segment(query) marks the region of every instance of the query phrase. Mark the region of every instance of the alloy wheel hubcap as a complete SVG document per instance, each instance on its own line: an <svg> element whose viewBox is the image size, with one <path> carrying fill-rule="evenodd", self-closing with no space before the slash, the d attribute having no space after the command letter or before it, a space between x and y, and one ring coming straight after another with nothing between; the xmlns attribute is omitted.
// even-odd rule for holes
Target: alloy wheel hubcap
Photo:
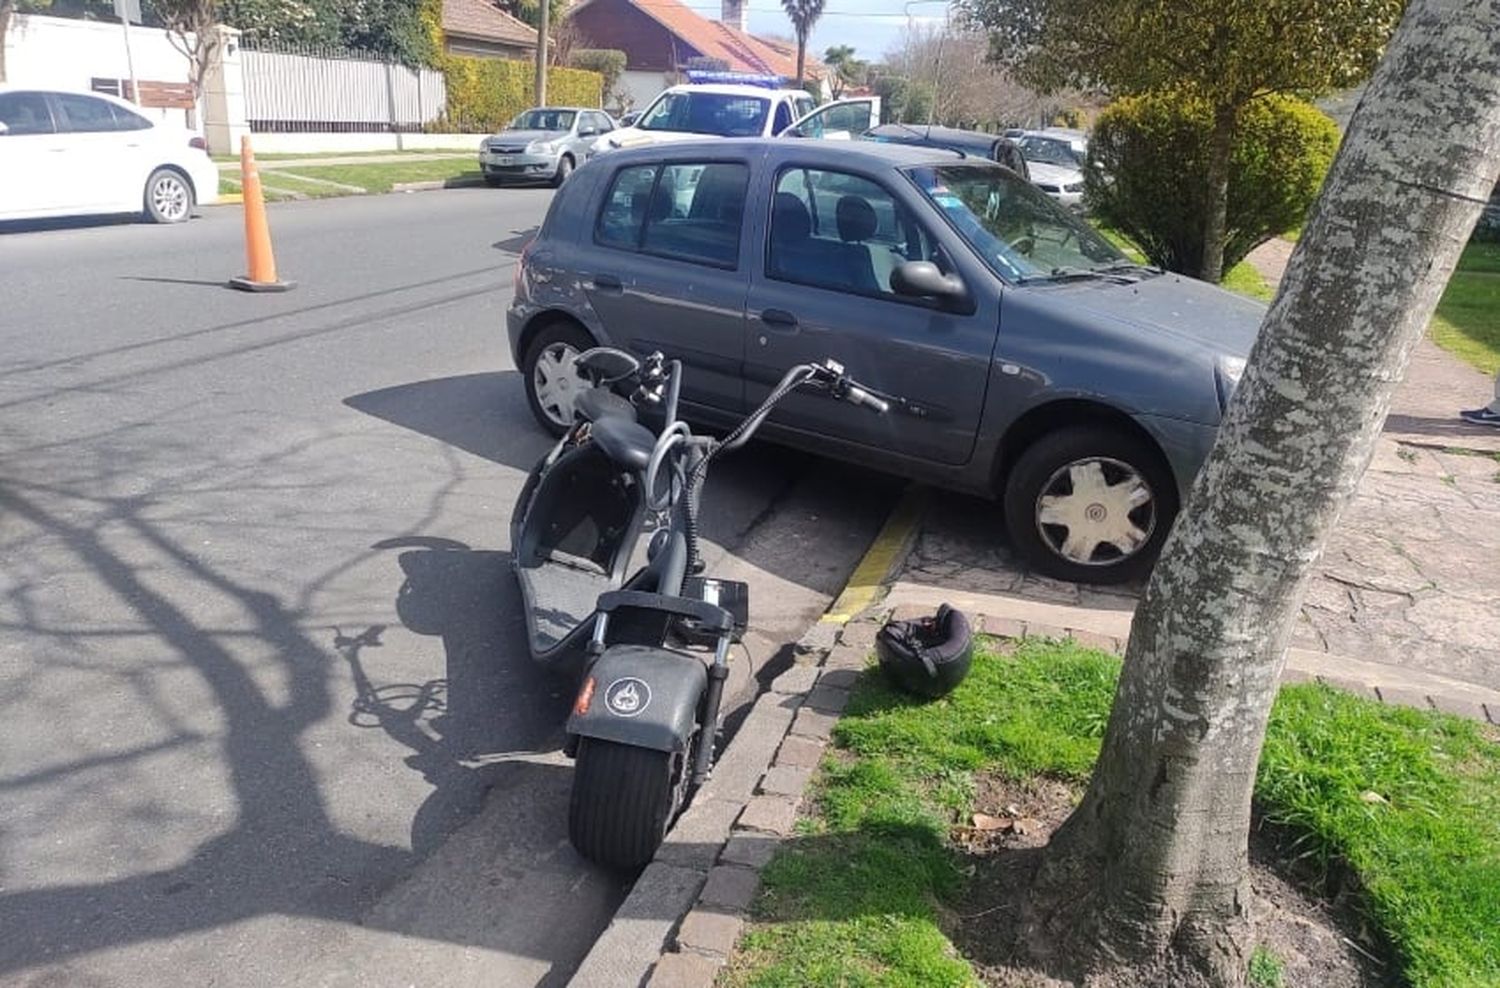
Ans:
<svg viewBox="0 0 1500 988"><path fill-rule="evenodd" d="M1136 468L1117 459L1093 457L1071 462L1054 472L1042 489L1036 504L1036 525L1044 541L1054 553L1075 564L1089 566L1115 565L1137 554L1150 540L1156 525L1156 503L1151 487Z"/></svg>
<svg viewBox="0 0 1500 988"><path fill-rule="evenodd" d="M169 175L158 180L152 188L152 203L157 212L166 218L175 220L184 217L188 207L188 194L186 188L180 179Z"/></svg>
<svg viewBox="0 0 1500 988"><path fill-rule="evenodd" d="M574 405L577 395L586 385L578 373L575 363L580 352L568 343L556 343L544 349L536 363L533 374L533 384L538 404L551 422L562 427L570 426L574 420Z"/></svg>

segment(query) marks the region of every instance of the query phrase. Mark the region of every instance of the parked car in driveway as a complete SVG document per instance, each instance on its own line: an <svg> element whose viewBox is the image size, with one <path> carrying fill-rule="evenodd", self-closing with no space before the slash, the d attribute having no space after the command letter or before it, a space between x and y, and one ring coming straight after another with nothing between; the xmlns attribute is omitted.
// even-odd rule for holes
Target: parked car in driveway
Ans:
<svg viewBox="0 0 1500 988"><path fill-rule="evenodd" d="M1025 178L1030 178L1028 163L1019 145L1009 138L983 132L936 126L911 125L896 123L876 126L865 132L864 138L881 142L946 148L1000 163Z"/></svg>
<svg viewBox="0 0 1500 988"><path fill-rule="evenodd" d="M586 160L588 149L599 136L615 131L615 124L608 114L599 110L575 107L541 107L522 112L502 131L485 139L481 144L479 162L486 182L495 187L509 181L545 181L560 185L567 180L574 168Z"/></svg>
<svg viewBox="0 0 1500 988"><path fill-rule="evenodd" d="M0 220L32 219L58 216L135 213L157 223L176 223L190 219L196 203L212 203L217 199L219 175L202 138L186 128L151 119L129 102L103 95L0 85Z"/></svg>
<svg viewBox="0 0 1500 988"><path fill-rule="evenodd" d="M1028 132L1018 139L1018 143L1030 166L1033 181L1045 193L1069 208L1081 208L1084 184L1082 169L1086 151L1086 143L1078 132L1058 130Z"/></svg>
<svg viewBox="0 0 1500 988"><path fill-rule="evenodd" d="M729 423L760 402L790 365L831 357L889 397L893 411L878 417L813 394L793 396L773 415L764 434L778 441L941 485L999 498L1014 548L1041 572L1067 579L1106 583L1137 577L1150 565L1210 444L1265 310L1214 286L1132 264L1080 219L996 163L937 148L854 141L731 140L667 145L617 152L581 171L555 200L542 227L519 261L508 319L509 345L537 421L556 434L570 422L580 381L572 363L578 352L600 343L678 357L687 367L683 397L692 417L708 425Z"/></svg>

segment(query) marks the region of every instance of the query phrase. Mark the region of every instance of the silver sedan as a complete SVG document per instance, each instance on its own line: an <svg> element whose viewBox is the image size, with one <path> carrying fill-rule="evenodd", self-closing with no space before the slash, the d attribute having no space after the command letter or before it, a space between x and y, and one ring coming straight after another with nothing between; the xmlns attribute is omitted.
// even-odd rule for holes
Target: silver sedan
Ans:
<svg viewBox="0 0 1500 988"><path fill-rule="evenodd" d="M517 116L504 130L484 140L480 145L479 162L487 184L496 186L509 182L549 182L554 185L562 185L576 166L585 160L587 147L600 135L616 128L609 115L600 110L574 107L544 107L527 110Z"/></svg>

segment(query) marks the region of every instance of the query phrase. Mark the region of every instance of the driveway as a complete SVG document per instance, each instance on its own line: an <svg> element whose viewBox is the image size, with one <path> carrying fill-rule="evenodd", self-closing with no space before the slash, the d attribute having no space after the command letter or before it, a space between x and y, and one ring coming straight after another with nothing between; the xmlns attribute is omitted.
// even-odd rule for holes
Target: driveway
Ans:
<svg viewBox="0 0 1500 988"><path fill-rule="evenodd" d="M516 252L547 206L549 192L481 189L288 204L270 210L280 271L300 284L288 295L246 296L219 287L243 266L239 211L213 208L187 227L95 226L0 234L6 296L0 330L0 910L0 984L85 986L562 984L611 914L625 883L578 860L563 837L570 766L558 751L570 690L527 662L506 546L510 506L522 477L547 445L529 415L501 328ZM751 580L759 639L750 642L749 663L762 668L835 594L882 519L895 485L804 456L753 448L716 471L705 500L713 569Z"/></svg>

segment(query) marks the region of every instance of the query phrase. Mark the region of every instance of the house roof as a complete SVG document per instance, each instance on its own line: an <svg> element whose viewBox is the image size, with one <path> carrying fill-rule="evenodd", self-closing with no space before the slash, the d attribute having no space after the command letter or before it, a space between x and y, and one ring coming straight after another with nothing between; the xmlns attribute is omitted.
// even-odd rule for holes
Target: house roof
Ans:
<svg viewBox="0 0 1500 988"><path fill-rule="evenodd" d="M537 33L533 28L501 9L489 0L443 0L442 13L442 28L446 34L535 48L537 44Z"/></svg>
<svg viewBox="0 0 1500 988"><path fill-rule="evenodd" d="M793 80L796 75L796 44L758 37L702 16L675 0L630 0L635 6L705 57L723 59L733 71L777 74ZM808 54L806 58L806 72L809 77L821 77L825 71L821 63Z"/></svg>

